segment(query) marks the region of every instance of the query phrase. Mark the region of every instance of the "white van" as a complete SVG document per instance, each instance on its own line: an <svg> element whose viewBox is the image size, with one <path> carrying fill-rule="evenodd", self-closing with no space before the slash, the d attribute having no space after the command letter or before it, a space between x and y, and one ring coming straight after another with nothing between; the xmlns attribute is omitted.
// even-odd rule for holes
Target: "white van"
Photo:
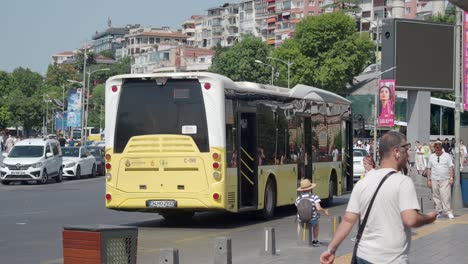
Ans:
<svg viewBox="0 0 468 264"><path fill-rule="evenodd" d="M39 184L46 184L49 178L55 178L56 182L61 182L63 178L62 175L62 155L59 143L56 139L26 139L17 143L8 154L4 153L5 158L0 164L0 180L3 185L7 185L13 181L18 181L25 182L34 180Z"/></svg>

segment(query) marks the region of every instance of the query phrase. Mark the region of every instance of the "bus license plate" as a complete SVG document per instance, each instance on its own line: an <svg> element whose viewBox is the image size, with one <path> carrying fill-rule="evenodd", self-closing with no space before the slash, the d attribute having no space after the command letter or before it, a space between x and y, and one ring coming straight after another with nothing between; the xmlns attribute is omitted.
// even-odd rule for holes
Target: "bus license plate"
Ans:
<svg viewBox="0 0 468 264"><path fill-rule="evenodd" d="M11 174L14 175L22 175L26 173L23 171L12 171Z"/></svg>
<svg viewBox="0 0 468 264"><path fill-rule="evenodd" d="M151 200L147 201L147 207L165 208L172 208L177 207L177 202L174 200Z"/></svg>

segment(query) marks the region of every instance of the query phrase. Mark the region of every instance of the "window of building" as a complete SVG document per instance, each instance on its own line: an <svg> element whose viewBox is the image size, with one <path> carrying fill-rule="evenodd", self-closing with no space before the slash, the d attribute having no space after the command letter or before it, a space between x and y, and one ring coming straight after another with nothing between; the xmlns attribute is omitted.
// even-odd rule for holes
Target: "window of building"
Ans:
<svg viewBox="0 0 468 264"><path fill-rule="evenodd" d="M150 39L149 37L149 42L150 44L154 44L154 39L152 36Z"/></svg>
<svg viewBox="0 0 468 264"><path fill-rule="evenodd" d="M130 40L130 44L134 44L134 38L133 38L131 39Z"/></svg>
<svg viewBox="0 0 468 264"><path fill-rule="evenodd" d="M314 11L309 11L308 14L308 16L313 16L314 15Z"/></svg>
<svg viewBox="0 0 468 264"><path fill-rule="evenodd" d="M135 53L138 53L136 54L140 53L140 48L136 48L135 51Z"/></svg>
<svg viewBox="0 0 468 264"><path fill-rule="evenodd" d="M406 15L411 14L411 7L406 7L405 9L405 13Z"/></svg>
<svg viewBox="0 0 468 264"><path fill-rule="evenodd" d="M136 38L136 44L140 44L141 43L141 39L140 38Z"/></svg>
<svg viewBox="0 0 468 264"><path fill-rule="evenodd" d="M160 43L160 38L156 38L155 41L156 43Z"/></svg>

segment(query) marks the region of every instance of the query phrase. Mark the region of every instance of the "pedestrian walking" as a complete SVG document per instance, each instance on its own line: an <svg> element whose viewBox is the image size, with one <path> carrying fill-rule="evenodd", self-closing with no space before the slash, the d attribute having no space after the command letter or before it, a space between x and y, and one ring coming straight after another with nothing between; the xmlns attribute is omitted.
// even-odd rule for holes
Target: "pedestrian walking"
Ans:
<svg viewBox="0 0 468 264"><path fill-rule="evenodd" d="M424 157L425 153L423 147L418 140L415 143L415 158L416 168L419 176L424 171L426 167L426 163Z"/></svg>
<svg viewBox="0 0 468 264"><path fill-rule="evenodd" d="M304 233L307 223L311 225L313 229L313 235L312 246L318 246L319 244L318 238L319 234L319 220L320 216L318 212L323 211L328 217L329 215L328 209L321 208L320 202L320 198L316 195L312 193L312 189L317 185L315 183L311 183L308 179L303 179L300 183L300 187L297 189L300 193L297 198L295 204L297 208L297 217L298 223L297 228L298 236L301 237L300 230L300 226L304 224Z"/></svg>
<svg viewBox="0 0 468 264"><path fill-rule="evenodd" d="M460 140L460 168L463 169L465 161L466 158L468 153L467 154L467 149L465 145L464 144L463 140Z"/></svg>
<svg viewBox="0 0 468 264"><path fill-rule="evenodd" d="M431 223L436 219L436 213L432 212L426 215L420 213L420 208L413 182L410 178L399 173L407 163L408 157L408 145L404 135L398 132L392 131L386 133L380 138L379 151L381 159L381 169L371 170L365 178L357 182L353 189L344 217L326 251L321 254L319 262L328 264L334 262L335 254L338 247L351 231L355 223L361 218L362 222L358 232L354 254L356 263L409 263L408 256L411 238L411 228Z"/></svg>
<svg viewBox="0 0 468 264"><path fill-rule="evenodd" d="M15 138L10 135L8 135L8 137L5 142L5 144L6 152L9 153L13 147L15 143Z"/></svg>
<svg viewBox="0 0 468 264"><path fill-rule="evenodd" d="M453 213L450 206L451 196L451 187L454 182L454 170L453 172L454 167L451 156L447 153L443 151L442 143L438 141L434 144L435 152L429 158L428 169L427 186L432 189L432 196L435 206L437 212L439 217L445 215L450 219L454 219Z"/></svg>

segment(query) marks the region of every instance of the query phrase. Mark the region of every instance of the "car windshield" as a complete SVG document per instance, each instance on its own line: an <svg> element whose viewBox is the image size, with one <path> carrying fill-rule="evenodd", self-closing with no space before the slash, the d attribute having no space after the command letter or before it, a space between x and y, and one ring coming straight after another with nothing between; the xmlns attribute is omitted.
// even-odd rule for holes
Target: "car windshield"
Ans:
<svg viewBox="0 0 468 264"><path fill-rule="evenodd" d="M354 149L353 152L353 156L356 157L364 157L368 155L367 151L363 149Z"/></svg>
<svg viewBox="0 0 468 264"><path fill-rule="evenodd" d="M9 153L8 157L15 158L21 157L22 158L32 158L41 157L43 156L44 148L43 146L14 146L10 153Z"/></svg>
<svg viewBox="0 0 468 264"><path fill-rule="evenodd" d="M66 148L62 148L62 153L64 157L79 157L79 148L69 147L64 147Z"/></svg>
<svg viewBox="0 0 468 264"><path fill-rule="evenodd" d="M93 156L98 157L102 156L101 155L101 153L99 149L95 148L89 148L89 150Z"/></svg>

